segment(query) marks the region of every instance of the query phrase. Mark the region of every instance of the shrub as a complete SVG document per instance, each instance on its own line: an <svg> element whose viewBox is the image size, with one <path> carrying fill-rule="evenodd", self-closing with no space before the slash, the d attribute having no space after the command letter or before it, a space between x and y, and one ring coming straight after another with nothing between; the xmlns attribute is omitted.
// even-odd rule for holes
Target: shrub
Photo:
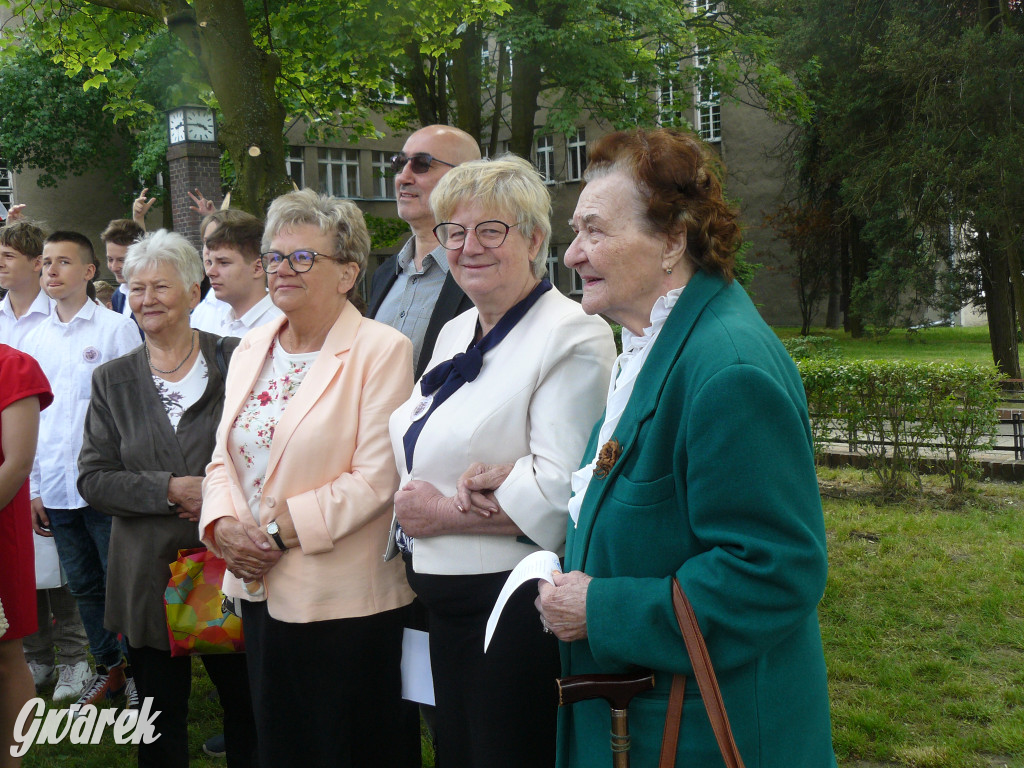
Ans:
<svg viewBox="0 0 1024 768"><path fill-rule="evenodd" d="M795 361L821 358L835 360L841 358L841 353L833 337L820 335L810 335L785 339L781 342Z"/></svg>
<svg viewBox="0 0 1024 768"><path fill-rule="evenodd" d="M997 419L995 410L999 400L999 374L994 368L965 364L914 363L903 361L855 361L812 358L798 361L808 400L816 453L822 454L825 443L843 441L868 456L869 465L886 494L896 494L919 480L922 448L934 449L943 460L940 464L954 494L964 491L967 481L979 472L974 452L990 447Z"/></svg>

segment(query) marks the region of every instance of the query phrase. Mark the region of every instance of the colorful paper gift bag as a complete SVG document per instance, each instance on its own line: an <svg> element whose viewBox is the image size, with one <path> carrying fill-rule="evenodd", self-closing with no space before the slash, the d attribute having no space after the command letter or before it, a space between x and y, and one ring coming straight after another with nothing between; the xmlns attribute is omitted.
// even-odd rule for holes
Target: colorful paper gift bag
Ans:
<svg viewBox="0 0 1024 768"><path fill-rule="evenodd" d="M224 597L222 590L225 561L205 548L179 550L177 560L170 565L171 576L164 595L168 632L172 656L184 656L192 654L244 652L244 641L241 618L223 609Z"/></svg>

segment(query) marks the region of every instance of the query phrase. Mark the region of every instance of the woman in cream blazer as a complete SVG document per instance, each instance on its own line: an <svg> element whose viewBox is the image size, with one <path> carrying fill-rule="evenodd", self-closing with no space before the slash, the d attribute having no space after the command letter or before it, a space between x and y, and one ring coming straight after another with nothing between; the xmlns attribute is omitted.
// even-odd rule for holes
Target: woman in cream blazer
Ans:
<svg viewBox="0 0 1024 768"><path fill-rule="evenodd" d="M557 647L552 635L543 633L529 589L517 592L507 605L486 655L482 646L487 618L510 571L526 555L542 550L560 553L564 547L570 476L582 454L591 422L600 412L615 349L610 328L602 319L587 317L578 304L557 292L545 278L550 203L547 191L529 162L510 156L495 161L466 163L447 172L431 195L440 243L445 245L452 275L475 305L441 330L428 370L409 399L390 419L391 438L402 477L396 500L396 543L403 548L409 581L427 609L436 710L437 762L447 768L490 768L552 765L555 745Z"/></svg>

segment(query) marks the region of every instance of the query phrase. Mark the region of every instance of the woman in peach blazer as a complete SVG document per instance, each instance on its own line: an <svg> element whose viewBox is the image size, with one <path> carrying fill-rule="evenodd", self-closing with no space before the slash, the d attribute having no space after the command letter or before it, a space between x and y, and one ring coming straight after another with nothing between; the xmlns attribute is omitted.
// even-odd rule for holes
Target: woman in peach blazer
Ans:
<svg viewBox="0 0 1024 768"><path fill-rule="evenodd" d="M285 316L246 335L234 354L227 378L223 417L204 485L200 529L205 542L227 561L224 592L241 599L261 763L274 766L332 765L336 766L419 765L418 735L398 736L395 723L403 722L400 667L403 609L412 599L400 562L383 562L379 545L388 535L392 498L398 483L387 430L388 416L407 396L413 382L410 342L397 331L361 316L348 300L370 248L362 213L351 203L304 190L279 197L269 208L261 263L268 274L271 298Z"/></svg>

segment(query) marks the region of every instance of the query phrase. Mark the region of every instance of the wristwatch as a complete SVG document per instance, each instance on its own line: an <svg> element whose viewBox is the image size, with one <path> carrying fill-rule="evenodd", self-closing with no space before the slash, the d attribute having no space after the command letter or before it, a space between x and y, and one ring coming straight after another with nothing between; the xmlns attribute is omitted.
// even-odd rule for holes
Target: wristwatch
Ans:
<svg viewBox="0 0 1024 768"><path fill-rule="evenodd" d="M267 532L274 541L280 550L286 550L286 547L280 533L279 525L276 521L272 521L267 526Z"/></svg>

